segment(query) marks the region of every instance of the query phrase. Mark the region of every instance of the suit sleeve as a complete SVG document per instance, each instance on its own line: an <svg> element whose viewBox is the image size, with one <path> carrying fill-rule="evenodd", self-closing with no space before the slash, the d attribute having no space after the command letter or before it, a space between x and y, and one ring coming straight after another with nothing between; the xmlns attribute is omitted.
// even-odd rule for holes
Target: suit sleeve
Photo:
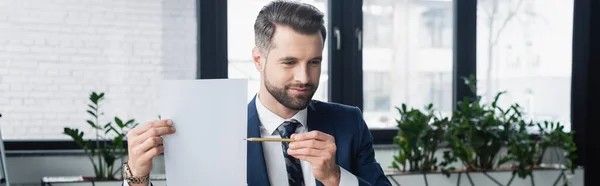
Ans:
<svg viewBox="0 0 600 186"><path fill-rule="evenodd" d="M359 186L391 186L390 182L385 175L381 166L375 159L375 154L373 146L373 140L370 131L363 118L360 110L356 107L357 118L359 123L358 130L358 145L356 162L357 164L357 177L359 182Z"/></svg>

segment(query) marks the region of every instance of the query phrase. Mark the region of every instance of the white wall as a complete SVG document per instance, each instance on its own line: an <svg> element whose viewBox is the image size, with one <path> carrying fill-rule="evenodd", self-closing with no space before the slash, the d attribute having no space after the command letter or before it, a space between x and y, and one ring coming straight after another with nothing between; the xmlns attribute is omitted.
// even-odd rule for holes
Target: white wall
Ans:
<svg viewBox="0 0 600 186"><path fill-rule="evenodd" d="M161 79L194 79L196 70L196 27L195 0L136 0L116 1L94 0L0 0L0 111L3 115L2 122L2 134L5 139L63 139L68 137L62 134L63 127L77 127L90 132L86 119L91 119L86 112L89 94L93 91L106 92L106 102L102 105L106 115L102 123L106 123L115 116L125 119L134 118L142 122L156 119L159 84Z"/></svg>

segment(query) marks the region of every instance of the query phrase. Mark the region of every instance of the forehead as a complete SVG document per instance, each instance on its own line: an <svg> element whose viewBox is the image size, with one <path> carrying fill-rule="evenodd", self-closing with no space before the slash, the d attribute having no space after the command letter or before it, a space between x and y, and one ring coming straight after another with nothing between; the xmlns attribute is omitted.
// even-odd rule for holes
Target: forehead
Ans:
<svg viewBox="0 0 600 186"><path fill-rule="evenodd" d="M295 31L291 28L286 26L282 26L278 25L275 30L275 32L271 41L271 53L282 55L290 55L290 56L311 58L323 55L322 54L323 48L323 41L322 36L318 32L314 34L303 34Z"/></svg>

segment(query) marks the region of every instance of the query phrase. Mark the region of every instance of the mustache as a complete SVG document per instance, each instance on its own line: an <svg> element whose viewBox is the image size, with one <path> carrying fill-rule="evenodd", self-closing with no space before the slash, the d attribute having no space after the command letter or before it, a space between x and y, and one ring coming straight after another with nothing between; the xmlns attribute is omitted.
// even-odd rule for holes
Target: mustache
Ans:
<svg viewBox="0 0 600 186"><path fill-rule="evenodd" d="M305 89L310 89L310 90L314 89L315 85L310 83L306 83L308 84L294 84L286 85L285 88L288 89L292 88Z"/></svg>

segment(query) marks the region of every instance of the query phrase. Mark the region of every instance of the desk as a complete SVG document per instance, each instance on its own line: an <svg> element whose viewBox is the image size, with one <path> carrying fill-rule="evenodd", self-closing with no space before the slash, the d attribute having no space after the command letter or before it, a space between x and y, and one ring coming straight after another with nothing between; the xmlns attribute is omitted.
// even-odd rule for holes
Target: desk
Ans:
<svg viewBox="0 0 600 186"><path fill-rule="evenodd" d="M122 180L97 180L93 177L75 176L61 176L57 177L43 177L41 180L41 186L52 186L52 184L60 184L81 183L89 183L93 186L95 186L96 181L97 182L113 182L118 181L122 182ZM163 174L153 174L151 175L150 176L150 180L153 181L165 181L167 177Z"/></svg>

